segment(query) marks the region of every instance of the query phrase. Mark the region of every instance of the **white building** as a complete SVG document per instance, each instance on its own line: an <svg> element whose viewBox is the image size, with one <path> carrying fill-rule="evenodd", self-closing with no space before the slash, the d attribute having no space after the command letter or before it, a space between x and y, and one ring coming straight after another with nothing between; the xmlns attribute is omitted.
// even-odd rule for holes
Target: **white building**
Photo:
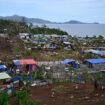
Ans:
<svg viewBox="0 0 105 105"><path fill-rule="evenodd" d="M27 39L25 40L30 39L30 37L29 33L19 33L18 37L21 39Z"/></svg>

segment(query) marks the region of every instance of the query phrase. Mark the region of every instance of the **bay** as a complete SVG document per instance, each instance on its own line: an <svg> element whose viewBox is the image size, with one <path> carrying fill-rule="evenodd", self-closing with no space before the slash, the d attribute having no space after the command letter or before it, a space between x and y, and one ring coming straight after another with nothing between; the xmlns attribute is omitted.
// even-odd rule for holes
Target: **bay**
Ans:
<svg viewBox="0 0 105 105"><path fill-rule="evenodd" d="M34 26L39 25L37 26L41 26L45 25L50 28L55 28L65 31L70 35L75 36L86 36L87 35L91 37L92 36L97 35L95 36L101 35L105 37L105 24L38 24L34 23Z"/></svg>

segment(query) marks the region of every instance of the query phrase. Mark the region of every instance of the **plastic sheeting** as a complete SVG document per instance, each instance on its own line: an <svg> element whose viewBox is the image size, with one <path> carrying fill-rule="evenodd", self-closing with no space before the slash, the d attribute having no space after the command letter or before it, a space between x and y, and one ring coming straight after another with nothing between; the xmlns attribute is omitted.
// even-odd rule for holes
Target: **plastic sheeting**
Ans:
<svg viewBox="0 0 105 105"><path fill-rule="evenodd" d="M61 62L61 63L65 64L76 61L72 59L66 59Z"/></svg>
<svg viewBox="0 0 105 105"><path fill-rule="evenodd" d="M32 64L36 64L36 61L33 59L22 59L20 60L13 60L13 61L15 65L19 65Z"/></svg>
<svg viewBox="0 0 105 105"><path fill-rule="evenodd" d="M0 65L0 71L2 69L6 69L6 66L4 65Z"/></svg>
<svg viewBox="0 0 105 105"><path fill-rule="evenodd" d="M94 54L105 55L105 51L95 50L89 49L91 50L87 50L84 52L90 52Z"/></svg>
<svg viewBox="0 0 105 105"><path fill-rule="evenodd" d="M1 74L0 72L0 80L3 79L10 79L11 78L6 72L2 72Z"/></svg>
<svg viewBox="0 0 105 105"><path fill-rule="evenodd" d="M15 76L17 77L12 78L12 81L17 81L21 79L21 77L19 76Z"/></svg>
<svg viewBox="0 0 105 105"><path fill-rule="evenodd" d="M105 63L105 58L100 58L98 59L86 59L85 61L93 64L104 63Z"/></svg>

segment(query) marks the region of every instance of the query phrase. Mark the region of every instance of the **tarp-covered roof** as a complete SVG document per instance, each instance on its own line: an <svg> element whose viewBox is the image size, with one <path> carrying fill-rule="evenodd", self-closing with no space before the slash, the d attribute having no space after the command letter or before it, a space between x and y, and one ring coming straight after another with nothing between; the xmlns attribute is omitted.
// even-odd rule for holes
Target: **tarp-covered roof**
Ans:
<svg viewBox="0 0 105 105"><path fill-rule="evenodd" d="M66 64L67 63L74 62L76 60L70 59L65 59L60 63Z"/></svg>
<svg viewBox="0 0 105 105"><path fill-rule="evenodd" d="M3 69L7 68L6 67L5 65L0 65L0 70Z"/></svg>
<svg viewBox="0 0 105 105"><path fill-rule="evenodd" d="M95 50L91 49L89 50L85 50L85 52L90 52L94 54L105 55L105 51Z"/></svg>
<svg viewBox="0 0 105 105"><path fill-rule="evenodd" d="M1 74L0 72L0 80L3 79L10 79L11 78L6 72L2 72Z"/></svg>
<svg viewBox="0 0 105 105"><path fill-rule="evenodd" d="M100 58L96 59L88 59L84 60L86 61L93 64L104 63L105 63L105 58Z"/></svg>
<svg viewBox="0 0 105 105"><path fill-rule="evenodd" d="M13 60L13 61L15 65L19 65L32 64L36 64L36 61L33 59L22 59L20 60Z"/></svg>

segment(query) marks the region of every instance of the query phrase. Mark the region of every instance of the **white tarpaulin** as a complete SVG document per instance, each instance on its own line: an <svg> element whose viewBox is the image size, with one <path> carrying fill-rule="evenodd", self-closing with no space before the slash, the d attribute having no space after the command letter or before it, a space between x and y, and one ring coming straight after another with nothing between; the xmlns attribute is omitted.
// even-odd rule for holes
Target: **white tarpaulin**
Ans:
<svg viewBox="0 0 105 105"><path fill-rule="evenodd" d="M1 74L0 72L0 80L3 79L10 79L11 78L6 72L2 72Z"/></svg>

